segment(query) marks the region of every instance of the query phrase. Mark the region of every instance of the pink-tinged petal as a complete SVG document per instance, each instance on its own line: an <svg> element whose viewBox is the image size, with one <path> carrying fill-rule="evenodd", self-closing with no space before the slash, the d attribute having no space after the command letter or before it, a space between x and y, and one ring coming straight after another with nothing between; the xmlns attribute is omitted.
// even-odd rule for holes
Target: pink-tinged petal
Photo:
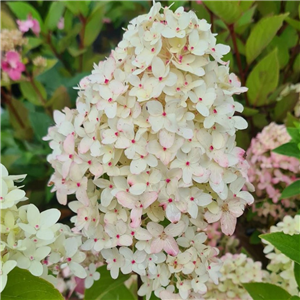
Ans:
<svg viewBox="0 0 300 300"><path fill-rule="evenodd" d="M116 196L117 199L120 204L127 208L133 209L135 207L135 203L136 201L134 197L128 193L123 191L121 191L117 193Z"/></svg>
<svg viewBox="0 0 300 300"><path fill-rule="evenodd" d="M13 69L9 69L11 70L7 70L9 71L7 72L10 78L15 81L20 79L21 77L21 72L18 72L20 71Z"/></svg>
<svg viewBox="0 0 300 300"><path fill-rule="evenodd" d="M163 129L159 133L159 142L161 146L167 148L167 149L173 146L175 139L175 133L173 133Z"/></svg>
<svg viewBox="0 0 300 300"><path fill-rule="evenodd" d="M171 203L167 205L166 211L166 215L167 219L174 223L179 221L181 217L181 213L179 209L172 203Z"/></svg>
<svg viewBox="0 0 300 300"><path fill-rule="evenodd" d="M221 219L221 228L223 233L227 235L231 235L234 233L236 225L237 219L237 218L232 215L228 212L224 212Z"/></svg>
<svg viewBox="0 0 300 300"><path fill-rule="evenodd" d="M132 228L136 228L140 226L141 222L141 219L143 208L138 208L134 207L131 211L130 215L131 221L130 225Z"/></svg>
<svg viewBox="0 0 300 300"><path fill-rule="evenodd" d="M64 162L62 166L62 176L64 179L67 178L67 177L69 173L72 162L72 160L68 160Z"/></svg>
<svg viewBox="0 0 300 300"><path fill-rule="evenodd" d="M32 20L33 24L32 28L31 28L34 34L38 36L40 32L40 26L39 22L35 19Z"/></svg>
<svg viewBox="0 0 300 300"><path fill-rule="evenodd" d="M92 174L95 175L96 178L102 175L103 173L103 168L101 164L99 163L93 163L91 167L89 169Z"/></svg>
<svg viewBox="0 0 300 300"><path fill-rule="evenodd" d="M208 223L214 223L218 221L218 219L219 221L222 215L222 213L220 210L217 214L213 214L209 211L206 211L206 212L204 216Z"/></svg>
<svg viewBox="0 0 300 300"><path fill-rule="evenodd" d="M60 204L65 205L67 204L67 197L66 193L60 192L58 189L56 194L57 198L57 199Z"/></svg>
<svg viewBox="0 0 300 300"><path fill-rule="evenodd" d="M8 62L6 61L2 61L1 63L1 67L4 72L8 72L10 70L10 66Z"/></svg>
<svg viewBox="0 0 300 300"><path fill-rule="evenodd" d="M153 237L157 237L163 232L164 228L163 226L157 223L153 222L149 222L147 225L147 229L149 232Z"/></svg>
<svg viewBox="0 0 300 300"><path fill-rule="evenodd" d="M94 140L88 137L84 137L81 141L78 147L78 149L79 153L83 154L89 151L92 144L93 144Z"/></svg>
<svg viewBox="0 0 300 300"><path fill-rule="evenodd" d="M169 224L164 230L166 234L172 237L178 236L179 235L183 232L185 225L186 224L182 221L180 221L176 224Z"/></svg>
<svg viewBox="0 0 300 300"><path fill-rule="evenodd" d="M20 60L20 56L18 52L14 51L8 51L5 56L7 61L12 65L17 64L17 62L21 61Z"/></svg>
<svg viewBox="0 0 300 300"><path fill-rule="evenodd" d="M141 197L141 201L143 204L143 206L145 209L151 205L157 198L158 197L158 193L156 192L148 192L144 193Z"/></svg>
<svg viewBox="0 0 300 300"><path fill-rule="evenodd" d="M244 211L244 203L239 200L240 199L236 199L228 202L228 207L230 212L233 216L238 217L242 215Z"/></svg>
<svg viewBox="0 0 300 300"><path fill-rule="evenodd" d="M165 251L167 253L172 256L176 256L179 252L179 248L177 243L173 237L169 236L163 241L163 248Z"/></svg>
<svg viewBox="0 0 300 300"><path fill-rule="evenodd" d="M135 160L132 160L130 164L130 172L133 174L137 175L141 173L146 169L147 165L146 161L144 160L146 159L139 159Z"/></svg>
<svg viewBox="0 0 300 300"><path fill-rule="evenodd" d="M152 241L151 246L151 253L158 253L162 251L164 244L164 240L163 242L160 238L156 238L156 239Z"/></svg>
<svg viewBox="0 0 300 300"><path fill-rule="evenodd" d="M82 204L87 205L89 204L89 200L86 190L83 188L78 188L76 192L76 197Z"/></svg>
<svg viewBox="0 0 300 300"><path fill-rule="evenodd" d="M136 183L131 186L129 190L131 194L136 195L140 195L145 192L145 191L147 187L145 183Z"/></svg>
<svg viewBox="0 0 300 300"><path fill-rule="evenodd" d="M69 134L65 140L63 144L64 151L69 154L73 154L74 152L75 143L75 139L73 134Z"/></svg>
<svg viewBox="0 0 300 300"><path fill-rule="evenodd" d="M18 71L21 73L21 72L25 71L25 65L23 63L19 62L15 63L17 64L16 69Z"/></svg>

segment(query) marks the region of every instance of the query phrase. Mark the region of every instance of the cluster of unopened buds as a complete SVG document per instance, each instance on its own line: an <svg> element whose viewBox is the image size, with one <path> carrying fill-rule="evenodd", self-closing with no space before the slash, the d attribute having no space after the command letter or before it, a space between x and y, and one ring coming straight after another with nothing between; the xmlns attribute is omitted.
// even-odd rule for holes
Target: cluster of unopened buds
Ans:
<svg viewBox="0 0 300 300"><path fill-rule="evenodd" d="M252 204L253 198L246 188L253 190L247 176L248 164L244 157L244 150L236 146L235 135L237 130L247 128L247 123L243 118L234 114L243 110L242 105L235 101L232 96L246 91L234 74L229 74L229 64L222 61L222 56L229 52L229 47L216 43L215 34L211 34L210 25L204 20L199 20L193 11L185 12L182 6L174 12L166 6L163 10L160 3L155 3L147 15L140 16L131 21L120 43L106 60L94 65L93 73L80 81L76 109L65 108L63 112L55 111L54 116L56 125L50 128L47 137L54 152L47 157L54 170L50 182L61 204L67 204L76 215L71 220L75 225L73 232L83 236L81 249L101 254L113 278L118 278L120 269L125 275L134 272L140 276L143 283L138 292L149 299L152 291L162 299L199 299L207 290L206 284L210 279L217 284L221 263L217 257L218 249L209 245L205 231L207 224L220 221L222 231L229 236L234 233L237 218L241 216L247 204ZM73 193L78 200L68 201Z"/></svg>
<svg viewBox="0 0 300 300"><path fill-rule="evenodd" d="M250 181L255 185L258 198L264 203L259 206L252 206L253 210L257 212L259 216L264 216L271 215L277 220L282 218L290 209L295 207L295 203L294 198L279 200L281 194L283 189L299 178L300 174L300 163L298 159L293 157L290 157L272 152L272 150L290 141L291 138L287 132L285 125L279 125L272 123L265 127L256 137L252 139L251 144L247 152L247 156L250 165L249 174Z"/></svg>
<svg viewBox="0 0 300 300"><path fill-rule="evenodd" d="M95 258L91 255L87 255L78 248L81 246L81 236L73 233L68 226L58 223L60 216L60 211L56 209L50 209L40 213L37 207L32 204L28 204L20 206L20 202L27 200L25 193L20 187L15 186L14 182L19 182L23 180L26 175L13 176L8 174L7 169L0 163L0 175L1 179L0 198L1 220L1 239L0 243L1 259L0 275L1 291L5 288L8 274L16 266L20 268L29 270L32 275L41 277L56 285L56 278L52 275L57 275L64 270L68 270L73 275L80 278L85 278L85 285L88 289L93 283L93 281L99 279L94 262ZM50 269L52 274L48 274Z"/></svg>
<svg viewBox="0 0 300 300"><path fill-rule="evenodd" d="M286 290L291 294L300 296L297 283L295 279L294 266L295 262L288 257L282 253L267 241L263 240L266 245L264 249L264 254L265 252L267 258L270 259L270 263L267 265L267 269L271 272L269 282L280 286ZM285 216L282 221L276 224L276 226L271 226L270 231L271 233L278 232L282 232L285 234L291 235L300 234L300 216L299 214L293 217L289 216Z"/></svg>

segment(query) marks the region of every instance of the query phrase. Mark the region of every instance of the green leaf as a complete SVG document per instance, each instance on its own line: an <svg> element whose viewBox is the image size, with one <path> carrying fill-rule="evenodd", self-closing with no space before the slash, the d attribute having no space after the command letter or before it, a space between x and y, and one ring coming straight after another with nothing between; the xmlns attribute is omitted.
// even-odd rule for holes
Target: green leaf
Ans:
<svg viewBox="0 0 300 300"><path fill-rule="evenodd" d="M54 122L53 121L48 115L42 112L30 112L29 115L29 119L31 123L33 130L38 140L42 141L42 139L47 133L48 127L52 125L53 125Z"/></svg>
<svg viewBox="0 0 300 300"><path fill-rule="evenodd" d="M293 65L293 71L296 73L300 72L300 53L299 53L296 58Z"/></svg>
<svg viewBox="0 0 300 300"><path fill-rule="evenodd" d="M253 16L256 9L256 5L252 7L249 10L244 13L243 14L240 19L236 22L235 27L234 27L236 32L241 34L244 31L240 29L242 28L240 27L246 28L253 20Z"/></svg>
<svg viewBox="0 0 300 300"><path fill-rule="evenodd" d="M114 299L125 300L136 300L136 299L133 295L123 283L122 285L118 286L117 289L112 290L104 295L104 296L100 298L98 299L105 300L110 300ZM89 298L85 298L88 300L89 300Z"/></svg>
<svg viewBox="0 0 300 300"><path fill-rule="evenodd" d="M291 137L293 142L299 143L300 141L300 130L298 128L292 127L288 127L287 130L288 133Z"/></svg>
<svg viewBox="0 0 300 300"><path fill-rule="evenodd" d="M54 92L52 96L49 101L48 101L46 106L49 107L51 107L53 111L56 110L61 110L66 107L71 107L71 103L70 100L68 92L67 94L67 89L63 86L59 86Z"/></svg>
<svg viewBox="0 0 300 300"><path fill-rule="evenodd" d="M66 1L64 2L66 6L74 15L78 15L82 14L85 18L88 14L89 10L89 2L91 1Z"/></svg>
<svg viewBox="0 0 300 300"><path fill-rule="evenodd" d="M39 82L34 80L35 88L31 82L21 82L20 84L20 88L23 95L25 99L37 106L42 106L44 105L42 100L41 97L42 96L44 100L46 97L46 91L42 84Z"/></svg>
<svg viewBox="0 0 300 300"><path fill-rule="evenodd" d="M262 51L272 40L281 26L282 26L283 21L287 16L289 14L281 14L283 15L272 16L266 17L260 20L254 27L251 31L250 35L246 43L246 57L249 65Z"/></svg>
<svg viewBox="0 0 300 300"><path fill-rule="evenodd" d="M249 103L255 106L260 106L268 104L267 96L273 91L274 91L278 84L279 76L279 65L277 55L277 49L276 49L266 56L256 65L247 78L246 85L249 89L248 91Z"/></svg>
<svg viewBox="0 0 300 300"><path fill-rule="evenodd" d="M81 23L77 23L67 34L67 35L59 40L57 47L58 52L61 53L67 48L70 46L72 41L73 41L80 31L82 27L82 25Z"/></svg>
<svg viewBox="0 0 300 300"><path fill-rule="evenodd" d="M85 292L84 299L93 300L97 300L108 299L103 297L108 293L118 289L123 283L125 281L129 278L129 275L119 274L119 277L116 279L112 279L110 273L111 272L106 269L106 265L101 267L96 270L101 274L101 279L96 282L95 282L91 288L85 290ZM114 297L115 298L109 298L112 299L119 299Z"/></svg>
<svg viewBox="0 0 300 300"><path fill-rule="evenodd" d="M244 283L243 285L244 287L253 299L254 300L288 300L291 296L289 293L282 288L278 286L272 284L266 283Z"/></svg>
<svg viewBox="0 0 300 300"><path fill-rule="evenodd" d="M59 292L59 291L55 289L53 285L43 279L33 276L29 271L20 269L15 267L8 275L8 279L7 284L5 288L1 294L1 300L63 300L64 298Z"/></svg>
<svg viewBox="0 0 300 300"><path fill-rule="evenodd" d="M261 242L261 238L260 240L259 236L261 233L260 231L256 230L255 230L250 237L250 243L255 245L256 244L260 244Z"/></svg>
<svg viewBox="0 0 300 300"><path fill-rule="evenodd" d="M300 254L299 250L300 240L300 234L291 235L285 234L281 232L273 232L275 233L264 234L260 235L261 238L271 243L271 244L285 255L294 261L299 264L300 262Z"/></svg>
<svg viewBox="0 0 300 300"><path fill-rule="evenodd" d="M11 10L16 16L18 19L23 20L27 19L28 15L31 14L32 18L37 20L39 22L41 29L43 26L42 18L36 9L32 6L26 2L7 2L6 4L8 5Z"/></svg>
<svg viewBox="0 0 300 300"><path fill-rule="evenodd" d="M294 263L294 272L296 283L297 281L298 288L300 288L300 265L296 263Z"/></svg>
<svg viewBox="0 0 300 300"><path fill-rule="evenodd" d="M2 6L0 13L1 13L1 29L11 29L9 30L15 29L17 28L16 24L14 20L9 13L10 12L5 11Z"/></svg>
<svg viewBox="0 0 300 300"><path fill-rule="evenodd" d="M102 28L103 24L102 20L104 16L105 12L105 8L104 5L103 5L94 10L87 20L87 21L84 34L84 46L87 47L91 45L95 40L99 34Z"/></svg>
<svg viewBox="0 0 300 300"><path fill-rule="evenodd" d="M38 67L34 66L34 70L33 72L34 76L37 76L42 74L46 72L55 66L58 61L57 59L46 59L46 66L44 67Z"/></svg>
<svg viewBox="0 0 300 300"><path fill-rule="evenodd" d="M298 101L298 93L292 93L284 97L279 101L276 104L273 115L274 121L279 122L284 120L289 112L293 110L295 106Z"/></svg>
<svg viewBox="0 0 300 300"><path fill-rule="evenodd" d="M296 143L286 143L272 150L273 152L284 155L292 157L296 157L296 158L300 159L300 151Z"/></svg>
<svg viewBox="0 0 300 300"><path fill-rule="evenodd" d="M57 25L59 21L63 14L65 6L64 3L65 2L59 1L55 2L52 2L48 11L45 22L45 27L50 30L53 30L57 28Z"/></svg>
<svg viewBox="0 0 300 300"><path fill-rule="evenodd" d="M292 197L298 195L300 195L300 180L294 182L284 189L280 197L280 199L284 199Z"/></svg>
<svg viewBox="0 0 300 300"><path fill-rule="evenodd" d="M206 6L216 15L220 18L227 24L232 24L238 21L238 20L242 13L242 9L240 8L239 3L238 1L203 1Z"/></svg>
<svg viewBox="0 0 300 300"><path fill-rule="evenodd" d="M260 110L252 108L248 107L244 107L244 109L242 113L243 115L247 117L255 115L260 112L258 111Z"/></svg>
<svg viewBox="0 0 300 300"><path fill-rule="evenodd" d="M287 23L297 30L300 31L300 21L295 20L291 18L287 17L286 20Z"/></svg>
<svg viewBox="0 0 300 300"><path fill-rule="evenodd" d="M279 63L280 69L282 69L286 66L289 61L290 58L288 46L284 41L281 36L275 36L271 42L269 44L266 49L267 53L268 53L277 48L278 52L278 55L277 55Z"/></svg>
<svg viewBox="0 0 300 300"><path fill-rule="evenodd" d="M258 6L258 9L259 11L263 16L277 14L280 12L280 2L274 1L259 1L257 2Z"/></svg>
<svg viewBox="0 0 300 300"><path fill-rule="evenodd" d="M300 300L300 297L299 297L295 295L293 297L292 295L290 299L289 297L289 300Z"/></svg>
<svg viewBox="0 0 300 300"><path fill-rule="evenodd" d="M26 53L31 50L41 45L43 41L42 39L34 37L29 37L27 38L28 42L24 47L24 53Z"/></svg>
<svg viewBox="0 0 300 300"><path fill-rule="evenodd" d="M87 50L87 48L79 49L73 47L69 47L68 50L71 55L71 56L76 57L86 52Z"/></svg>

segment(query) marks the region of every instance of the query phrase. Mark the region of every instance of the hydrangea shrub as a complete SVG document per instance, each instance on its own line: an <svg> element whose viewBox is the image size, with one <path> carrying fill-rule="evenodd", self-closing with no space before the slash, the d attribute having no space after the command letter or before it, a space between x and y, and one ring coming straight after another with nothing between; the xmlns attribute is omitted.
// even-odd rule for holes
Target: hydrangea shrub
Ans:
<svg viewBox="0 0 300 300"><path fill-rule="evenodd" d="M199 20L193 11L185 12L181 6L174 12L167 7L162 8L160 3L155 3L147 15L142 15L131 21L121 41L106 60L94 65L94 71L79 82L76 109L65 108L63 112L55 111L54 116L56 125L50 128L47 137L54 152L47 157L54 170L50 182L61 204L67 204L76 215L72 219L74 232L83 237L82 249L90 251L105 262L113 278L117 278L120 271L125 274L134 272L140 275L143 282L138 294L150 297L152 291L163 299L173 296L173 281L181 298L199 297L207 291L206 282L210 279L217 283L221 265L217 257L218 249L207 245L207 237L204 231L208 223L214 223L220 220L222 231L228 235L233 234L237 219L243 212L246 205L253 203L253 196L242 187L253 188L248 179L248 164L244 157L245 151L235 145L235 131L247 128L247 121L234 113L243 111L242 105L234 100L232 96L246 91L235 75L229 73L229 63L222 61L222 56L229 51L229 47L216 43L215 34L211 33L209 24L204 20Z"/></svg>

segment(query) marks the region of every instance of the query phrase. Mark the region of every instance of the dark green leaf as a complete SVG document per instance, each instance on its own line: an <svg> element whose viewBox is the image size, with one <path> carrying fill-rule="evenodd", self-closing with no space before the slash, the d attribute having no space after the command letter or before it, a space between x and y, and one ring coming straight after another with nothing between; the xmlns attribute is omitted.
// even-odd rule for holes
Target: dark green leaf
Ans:
<svg viewBox="0 0 300 300"><path fill-rule="evenodd" d="M282 26L283 21L287 16L287 14L281 14L283 15L272 16L266 17L260 20L251 31L250 35L246 43L246 57L249 65L262 51L272 40L281 26Z"/></svg>
<svg viewBox="0 0 300 300"><path fill-rule="evenodd" d="M47 134L48 127L55 124L53 124L53 120L46 114L42 112L30 112L29 114L29 118L34 132L37 138L37 139L41 141L43 137Z"/></svg>
<svg viewBox="0 0 300 300"><path fill-rule="evenodd" d="M298 158L299 160L300 158L300 151L296 143L286 143L274 149L273 152L284 155Z"/></svg>
<svg viewBox="0 0 300 300"><path fill-rule="evenodd" d="M26 53L32 49L33 49L41 45L43 41L42 40L42 39L34 37L29 37L27 38L28 42L24 47L24 53Z"/></svg>
<svg viewBox="0 0 300 300"><path fill-rule="evenodd" d="M293 71L296 72L300 72L300 54L298 54L294 62L293 67Z"/></svg>
<svg viewBox="0 0 300 300"><path fill-rule="evenodd" d="M286 20L287 23L297 30L300 31L300 21L292 19L292 18L287 17Z"/></svg>
<svg viewBox="0 0 300 300"><path fill-rule="evenodd" d="M56 2L52 2L49 9L45 22L45 27L50 30L53 30L57 28L57 25L59 21L63 14L65 6L63 1L58 1Z"/></svg>
<svg viewBox="0 0 300 300"><path fill-rule="evenodd" d="M63 300L64 298L59 292L59 291L55 289L53 285L43 279L33 276L29 271L20 269L15 267L8 275L8 279L7 284L5 288L1 294L1 300Z"/></svg>
<svg viewBox="0 0 300 300"><path fill-rule="evenodd" d="M300 265L298 263L294 263L294 272L296 283L297 281L298 288L300 288Z"/></svg>
<svg viewBox="0 0 300 300"><path fill-rule="evenodd" d="M116 279L112 279L110 273L111 272L106 269L106 265L101 267L96 270L101 274L100 280L94 283L92 287L88 289L85 290L85 293L84 298L90 300L99 300L104 299L103 297L108 293L113 291L119 288L123 283L125 281L129 278L129 275L124 275L120 273L118 278ZM113 299L119 299L117 298L110 298Z"/></svg>
<svg viewBox="0 0 300 300"><path fill-rule="evenodd" d="M253 244L260 244L261 242L261 238L260 240L259 236L261 233L260 231L256 230L252 233L252 234L250 238L250 243Z"/></svg>
<svg viewBox="0 0 300 300"><path fill-rule="evenodd" d="M136 300L136 299L133 295L127 288L124 284L123 284L119 286L115 289L113 290L102 296L104 297L99 298L99 300L110 300L114 299L125 300Z"/></svg>
<svg viewBox="0 0 300 300"><path fill-rule="evenodd" d="M6 3L18 19L23 20L27 19L27 18L31 13L32 18L37 20L42 28L43 24L42 19L40 15L36 9L27 2L15 2L11 1L13 2L8 2Z"/></svg>
<svg viewBox="0 0 300 300"><path fill-rule="evenodd" d="M102 28L103 24L102 20L104 16L105 12L105 5L98 7L91 15L87 20L87 21L84 34L84 46L86 47L91 45L95 40L99 34Z"/></svg>
<svg viewBox="0 0 300 300"><path fill-rule="evenodd" d="M292 197L298 195L300 195L300 180L294 182L284 189L281 195L280 199L284 199Z"/></svg>
<svg viewBox="0 0 300 300"><path fill-rule="evenodd" d="M63 86L59 86L54 92L47 104L47 107L51 107L53 111L54 110L60 110L66 107L71 107L71 104L69 96L67 92L67 89Z"/></svg>
<svg viewBox="0 0 300 300"><path fill-rule="evenodd" d="M279 78L279 65L277 55L277 48L269 54L260 61L258 63L251 72L246 81L246 85L249 89L248 91L249 103L255 106L260 106L268 104L267 96L273 91L274 91L277 86Z"/></svg>
<svg viewBox="0 0 300 300"><path fill-rule="evenodd" d="M299 297L295 295L290 298L288 299L291 300L300 300L300 297Z"/></svg>
<svg viewBox="0 0 300 300"><path fill-rule="evenodd" d="M247 283L243 284L244 287L253 299L254 300L288 300L291 296L289 293L282 288L278 286L272 284L266 283Z"/></svg>
<svg viewBox="0 0 300 300"><path fill-rule="evenodd" d="M280 12L280 2L278 1L257 1L258 9L259 11L263 16L277 14Z"/></svg>
<svg viewBox="0 0 300 300"><path fill-rule="evenodd" d="M300 235L298 234L291 235L285 234L281 232L276 232L272 233L264 234L260 235L261 238L271 243L271 244L285 255L294 261L299 264L300 262L300 253L299 249L300 243Z"/></svg>
<svg viewBox="0 0 300 300"><path fill-rule="evenodd" d="M273 117L276 122L281 122L286 118L287 114L293 110L295 106L298 101L298 97L299 97L297 93L292 93L284 97L279 101L276 104L274 111L274 117Z"/></svg>
<svg viewBox="0 0 300 300"><path fill-rule="evenodd" d="M43 102L41 98L42 96L44 100L46 97L46 93L45 89L42 84L37 81L34 81L34 87L33 84L30 82L21 82L20 84L20 88L24 98L35 105L39 106L43 106Z"/></svg>
<svg viewBox="0 0 300 300"><path fill-rule="evenodd" d="M247 116L252 116L260 112L258 111L260 110L252 108L248 107L244 107L243 114L244 116L249 117Z"/></svg>

